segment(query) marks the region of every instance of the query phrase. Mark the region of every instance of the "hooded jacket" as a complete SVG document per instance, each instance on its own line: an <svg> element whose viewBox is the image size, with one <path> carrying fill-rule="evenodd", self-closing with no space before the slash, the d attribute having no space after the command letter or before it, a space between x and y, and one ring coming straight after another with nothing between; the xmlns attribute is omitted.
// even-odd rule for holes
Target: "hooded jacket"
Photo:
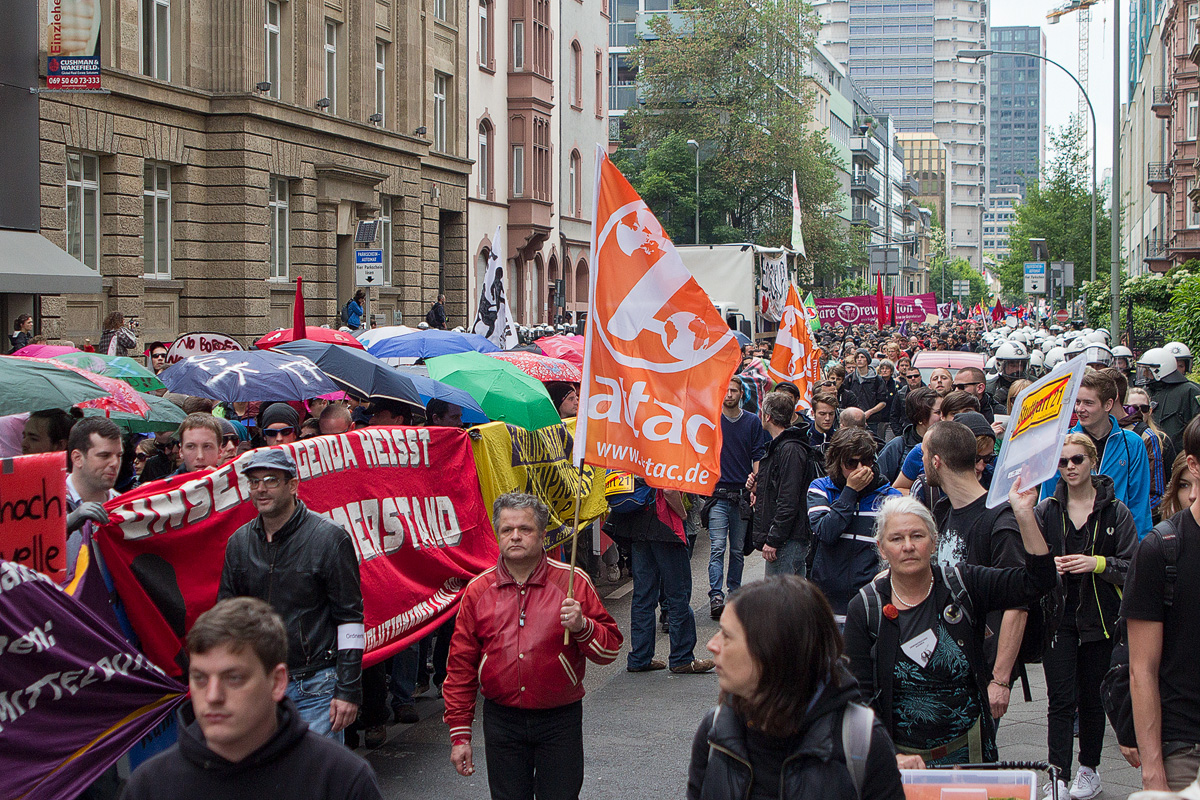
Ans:
<svg viewBox="0 0 1200 800"><path fill-rule="evenodd" d="M900 495L877 470L873 480L860 494L847 484L840 488L830 476L817 478L808 489L809 523L813 532L815 548L811 579L824 592L832 607L836 619L843 620L849 600L879 571L879 559L874 532L877 506L888 496Z"/></svg>
<svg viewBox="0 0 1200 800"><path fill-rule="evenodd" d="M781 799L788 800L807 798L855 798L855 791L842 748L841 728L843 712L847 705L860 699L854 679L842 672L837 685L826 683L801 721L790 752L785 757L779 779ZM687 787L687 800L741 800L751 797L754 787L755 765L747 743L746 722L729 705L718 705L706 714L694 737ZM861 794L863 800L903 800L904 793L892 743L881 723L875 719Z"/></svg>
<svg viewBox="0 0 1200 800"><path fill-rule="evenodd" d="M921 443L922 437L917 434L915 425L909 423L904 427L900 436L893 437L879 452L877 463L881 474L890 482L894 482L899 475L901 467L907 455L916 445Z"/></svg>
<svg viewBox="0 0 1200 800"><path fill-rule="evenodd" d="M1177 451L1182 451L1182 433L1187 424L1200 410L1200 387L1176 370L1161 380L1152 382L1150 387L1156 406L1153 412L1154 420L1176 446Z"/></svg>
<svg viewBox="0 0 1200 800"><path fill-rule="evenodd" d="M757 550L766 545L777 548L790 540L807 541L810 537L806 498L809 477L816 474L811 467L812 460L821 458L809 445L809 426L805 423L799 423L782 431L768 446L766 455L760 465L753 521L753 543Z"/></svg>
<svg viewBox="0 0 1200 800"><path fill-rule="evenodd" d="M879 391L879 384L880 380L873 368L868 368L867 376L861 376L856 368L850 367L843 387L845 392L843 400L843 408L856 407L865 411L869 410L880 402Z"/></svg>
<svg viewBox="0 0 1200 800"><path fill-rule="evenodd" d="M1121 607L1121 591L1138 539L1132 516L1127 507L1115 498L1112 479L1105 475L1091 475L1096 495L1092 510L1082 530L1067 538L1067 484L1060 480L1053 496L1039 503L1036 509L1038 523L1054 555L1081 554L1097 556L1099 572L1064 576L1065 580L1078 582L1078 605L1075 611L1075 621L1080 640L1086 642L1112 638Z"/></svg>
<svg viewBox="0 0 1200 800"><path fill-rule="evenodd" d="M286 798L298 800L375 800L382 797L370 764L337 741L311 733L290 699L286 698L277 705L278 728L273 736L260 748L240 762L231 762L209 749L197 722L191 702L186 702L177 713L179 742L133 771L121 800L263 800L269 798Z"/></svg>
<svg viewBox="0 0 1200 800"><path fill-rule="evenodd" d="M1139 540L1149 533L1153 526L1149 500L1151 489L1150 466L1145 444L1134 431L1121 429L1115 416L1109 414L1111 427L1105 445L1098 472L1112 479L1116 499L1124 503L1131 513L1138 533ZM1053 495L1059 481L1058 471L1041 485L1040 499L1045 500ZM1070 432L1085 433L1082 424L1077 424Z"/></svg>

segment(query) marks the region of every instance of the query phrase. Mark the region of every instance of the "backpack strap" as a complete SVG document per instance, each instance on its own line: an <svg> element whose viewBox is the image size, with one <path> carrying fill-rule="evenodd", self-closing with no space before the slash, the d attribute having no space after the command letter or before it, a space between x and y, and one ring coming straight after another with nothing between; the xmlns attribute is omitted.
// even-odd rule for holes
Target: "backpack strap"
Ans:
<svg viewBox="0 0 1200 800"><path fill-rule="evenodd" d="M973 604L965 583L959 564L949 566L942 563L939 567L944 582L949 589L954 602L961 608L969 625L974 628L974 613Z"/></svg>
<svg viewBox="0 0 1200 800"><path fill-rule="evenodd" d="M882 624L882 599L873 580L866 584L860 589L860 593L863 597L867 623L867 629L872 641L872 655L874 655L875 646Z"/></svg>
<svg viewBox="0 0 1200 800"><path fill-rule="evenodd" d="M1164 606L1169 608L1173 604L1175 584L1178 576L1177 572L1180 544L1179 529L1170 518L1162 521L1156 525L1154 530L1158 532L1162 541L1162 553L1164 561L1165 579L1163 589L1163 600Z"/></svg>
<svg viewBox="0 0 1200 800"><path fill-rule="evenodd" d="M855 703L850 703L843 709L841 737L843 754L855 791L855 797L861 800L873 730L874 712L870 707Z"/></svg>

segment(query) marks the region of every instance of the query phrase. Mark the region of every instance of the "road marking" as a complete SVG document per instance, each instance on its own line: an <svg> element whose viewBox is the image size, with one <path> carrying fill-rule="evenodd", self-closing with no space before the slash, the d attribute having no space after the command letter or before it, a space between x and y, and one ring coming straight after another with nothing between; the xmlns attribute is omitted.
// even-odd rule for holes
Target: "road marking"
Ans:
<svg viewBox="0 0 1200 800"><path fill-rule="evenodd" d="M633 590L633 582L631 579L629 582L611 592L603 597L605 599L619 599L632 592Z"/></svg>

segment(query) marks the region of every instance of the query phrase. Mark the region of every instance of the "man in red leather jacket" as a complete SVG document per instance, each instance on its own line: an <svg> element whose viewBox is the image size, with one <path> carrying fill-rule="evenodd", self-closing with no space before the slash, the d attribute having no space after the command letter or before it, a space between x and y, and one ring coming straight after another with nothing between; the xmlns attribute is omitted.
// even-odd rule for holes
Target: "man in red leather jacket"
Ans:
<svg viewBox="0 0 1200 800"><path fill-rule="evenodd" d="M583 783L582 700L586 659L604 665L616 659L623 638L584 571L576 569L572 597L567 594L571 567L545 557L543 542L549 515L548 508L531 494L509 493L495 500L493 526L499 538L500 559L497 565L471 580L462 598L451 643L443 694L452 744L451 761L461 776L474 774L471 739L477 692L484 695L483 729L487 744L488 783L495 800L576 800ZM564 646L564 627L571 635Z"/></svg>

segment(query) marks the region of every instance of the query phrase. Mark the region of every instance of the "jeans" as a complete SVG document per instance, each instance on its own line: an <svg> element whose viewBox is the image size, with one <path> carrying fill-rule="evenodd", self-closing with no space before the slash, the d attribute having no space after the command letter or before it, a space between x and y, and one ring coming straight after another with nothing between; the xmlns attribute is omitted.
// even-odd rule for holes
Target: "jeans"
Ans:
<svg viewBox="0 0 1200 800"><path fill-rule="evenodd" d="M503 706L485 698L482 723L485 742L489 789L493 800L532 800L536 796L540 800L577 800L583 783L584 763L581 701L550 709L522 709Z"/></svg>
<svg viewBox="0 0 1200 800"><path fill-rule="evenodd" d="M396 654L392 660L392 668L390 678L393 710L408 706L415 705L414 695L417 677L420 647L419 643L414 643L404 650Z"/></svg>
<svg viewBox="0 0 1200 800"><path fill-rule="evenodd" d="M653 659L655 644L655 610L660 594L660 586L665 589L670 645L669 665L673 667L691 664L697 639L694 615L690 606L691 594L691 570L686 547L682 542L652 542L634 541L632 545L632 570L634 587L631 612L631 648L626 664L631 668L645 667Z"/></svg>
<svg viewBox="0 0 1200 800"><path fill-rule="evenodd" d="M726 586L730 593L740 587L743 569L744 557L743 550L746 532L746 521L741 518L739 504L728 500L716 500L710 512L709 525L710 547L709 572L709 599L725 596L722 585L725 551L729 551L729 565Z"/></svg>
<svg viewBox="0 0 1200 800"><path fill-rule="evenodd" d="M1076 630L1061 627L1042 657L1048 697L1048 761L1061 769L1064 775L1070 775L1072 765L1073 721L1076 709L1079 715L1079 764L1095 769L1101 758L1106 721L1101 699L1100 684L1111 663L1112 640L1081 643Z"/></svg>
<svg viewBox="0 0 1200 800"><path fill-rule="evenodd" d="M331 732L330 707L336 686L336 668L332 666L317 671L305 677L289 679L286 694L296 705L301 719L306 722L313 732L340 742L344 742L343 731Z"/></svg>
<svg viewBox="0 0 1200 800"><path fill-rule="evenodd" d="M808 551L808 543L800 540L789 539L776 549L776 560L765 563L765 574L767 578L776 575L796 575L802 577L806 577L806 559Z"/></svg>

